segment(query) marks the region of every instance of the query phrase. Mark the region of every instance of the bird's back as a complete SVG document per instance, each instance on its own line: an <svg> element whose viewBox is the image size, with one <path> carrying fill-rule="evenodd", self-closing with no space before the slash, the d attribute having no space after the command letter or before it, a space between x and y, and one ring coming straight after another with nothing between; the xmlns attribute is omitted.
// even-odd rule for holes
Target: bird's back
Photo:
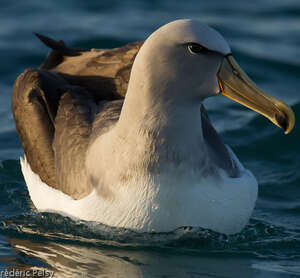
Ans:
<svg viewBox="0 0 300 278"><path fill-rule="evenodd" d="M74 162L72 158L76 155L84 156L87 146L92 138L91 134L104 132L108 127L108 122L104 126L101 114L104 118L113 112L110 124L114 123L122 106L122 100L125 96L133 61L142 43L133 43L120 48L105 50L88 50L69 48L61 41L56 41L43 36L37 35L45 44L52 49L46 60L39 69L27 69L17 79L14 85L12 96L12 108L16 126L27 160L33 171L38 174L43 182L77 199L87 195L91 190L88 182L84 183L82 187L73 186L73 179L79 180L86 180L85 174L77 169L83 169L84 159ZM75 175L65 175L64 171L72 171ZM72 148L75 145L79 147Z"/></svg>

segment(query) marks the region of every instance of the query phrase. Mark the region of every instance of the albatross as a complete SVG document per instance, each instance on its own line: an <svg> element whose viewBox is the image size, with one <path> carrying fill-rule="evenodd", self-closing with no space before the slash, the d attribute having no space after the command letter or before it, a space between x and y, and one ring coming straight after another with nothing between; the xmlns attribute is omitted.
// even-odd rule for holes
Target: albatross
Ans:
<svg viewBox="0 0 300 278"><path fill-rule="evenodd" d="M288 133L293 129L295 119L292 110L283 102L261 91L237 64L225 39L214 29L196 20L187 19L174 21L161 27L149 36L144 42L133 43L117 49L89 50L68 47L61 41L56 41L41 35L37 35L52 51L40 69L29 69L19 76L13 88L12 107L15 121L25 154L20 163L31 200L38 211L46 211L58 213L77 219L100 222L109 226L126 228L141 232L167 232L183 226L199 227L226 234L233 234L241 231L248 221L254 208L257 197L258 184L253 174L242 165L229 146L225 145L211 123L202 103L206 98L223 95L261 114Z"/></svg>

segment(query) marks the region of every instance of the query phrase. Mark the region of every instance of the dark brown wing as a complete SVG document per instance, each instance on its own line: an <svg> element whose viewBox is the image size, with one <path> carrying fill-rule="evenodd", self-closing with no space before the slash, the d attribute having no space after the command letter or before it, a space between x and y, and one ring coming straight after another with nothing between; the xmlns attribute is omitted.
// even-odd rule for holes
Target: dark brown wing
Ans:
<svg viewBox="0 0 300 278"><path fill-rule="evenodd" d="M14 85L12 96L12 108L16 126L28 161L33 171L39 175L44 182L53 187L61 190L74 198L79 198L85 194L87 188L75 189L71 187L72 181L63 181L63 174L56 171L60 166L56 163L63 163L62 160L54 159L54 155L69 153L65 157L70 160L75 154L76 150L68 152L68 143L61 143L62 137L71 136L72 129L64 129L62 124L57 123L65 121L79 129L79 137L76 137L77 143L84 145L91 128L89 121L96 116L92 107L103 100L111 101L125 97L132 64L142 42L129 44L121 48L106 50L86 50L69 48L61 41L56 41L46 37L38 35L41 40L53 50L39 70L29 69L19 76ZM86 95L86 100L77 105L77 99ZM107 112L111 106L113 111L115 104L105 104ZM101 129L96 120L94 128ZM79 166L75 166L70 170L75 171ZM63 182L69 185L61 188ZM121 106L117 104L119 112ZM60 122L56 118L60 116Z"/></svg>
<svg viewBox="0 0 300 278"><path fill-rule="evenodd" d="M57 46L51 52L42 66L41 64L41 69L49 70L61 74L70 84L82 86L92 92L95 97L99 100L105 99L109 100L114 99L124 98L126 93L132 65L136 55L143 43L143 42L130 43L120 48L102 50L92 49L89 51L80 51L77 49L71 49L66 47L61 40L56 45L63 45L64 47ZM47 42L48 46L54 47L54 43L51 39L51 44ZM65 53L71 54L66 57ZM45 36L43 41L45 42Z"/></svg>
<svg viewBox="0 0 300 278"><path fill-rule="evenodd" d="M42 180L57 189L57 185L54 174L54 155L52 147L52 142L54 134L54 120L58 102L60 97L57 89L61 86L66 85L66 81L56 74L51 72L29 69L19 76L14 85L12 99L12 109L16 126L24 151L33 171L39 174Z"/></svg>

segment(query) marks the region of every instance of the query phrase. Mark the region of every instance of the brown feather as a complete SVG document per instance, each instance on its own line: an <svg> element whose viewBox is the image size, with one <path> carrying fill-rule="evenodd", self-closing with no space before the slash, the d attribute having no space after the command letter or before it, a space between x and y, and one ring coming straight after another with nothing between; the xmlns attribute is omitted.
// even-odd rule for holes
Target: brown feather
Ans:
<svg viewBox="0 0 300 278"><path fill-rule="evenodd" d="M60 190L76 199L86 196L91 190L89 182L85 182L85 175L76 177L83 180L82 188L74 188L72 180L65 180L63 172L68 171L76 172L82 165L70 163L77 154L83 155L84 146L88 143L87 139L91 131L91 125L87 123L97 116L92 106L104 100L123 99L126 93L131 69L135 57L143 42L132 43L120 48L104 50L93 50L87 51L67 47L62 41L56 41L38 34L37 36L52 50L46 60L41 66L39 70L33 69L25 70L15 81L12 94L12 109L17 130L28 161L33 171L48 185ZM74 125L78 136L72 137L70 125ZM87 100L79 105L75 100L79 97L86 97ZM71 144L82 146L72 151ZM106 105L105 111L110 111L110 106ZM60 165L65 160L70 162L65 165ZM96 125L97 130L102 128ZM64 128L63 123L67 123Z"/></svg>

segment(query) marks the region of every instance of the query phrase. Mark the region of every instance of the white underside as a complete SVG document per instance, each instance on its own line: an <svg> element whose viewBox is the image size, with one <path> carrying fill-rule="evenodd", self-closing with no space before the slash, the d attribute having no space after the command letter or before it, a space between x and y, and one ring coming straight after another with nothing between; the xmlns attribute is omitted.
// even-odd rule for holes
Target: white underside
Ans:
<svg viewBox="0 0 300 278"><path fill-rule="evenodd" d="M54 212L89 221L96 221L111 226L129 228L138 231L144 231L149 232L154 231L161 232L170 231L182 226L191 226L205 228L227 234L237 233L247 224L253 210L257 196L257 181L251 173L243 167L230 149L231 155L238 165L240 173L238 178L229 178L223 171L220 178L205 177L183 168L177 169L170 169L165 173L155 177L135 176L129 184L117 186L118 191L113 200L105 200L94 191L86 197L80 200L75 200L60 191L53 188L42 182L39 176L33 172L26 158L21 160L22 171L28 188L31 199L38 210Z"/></svg>

